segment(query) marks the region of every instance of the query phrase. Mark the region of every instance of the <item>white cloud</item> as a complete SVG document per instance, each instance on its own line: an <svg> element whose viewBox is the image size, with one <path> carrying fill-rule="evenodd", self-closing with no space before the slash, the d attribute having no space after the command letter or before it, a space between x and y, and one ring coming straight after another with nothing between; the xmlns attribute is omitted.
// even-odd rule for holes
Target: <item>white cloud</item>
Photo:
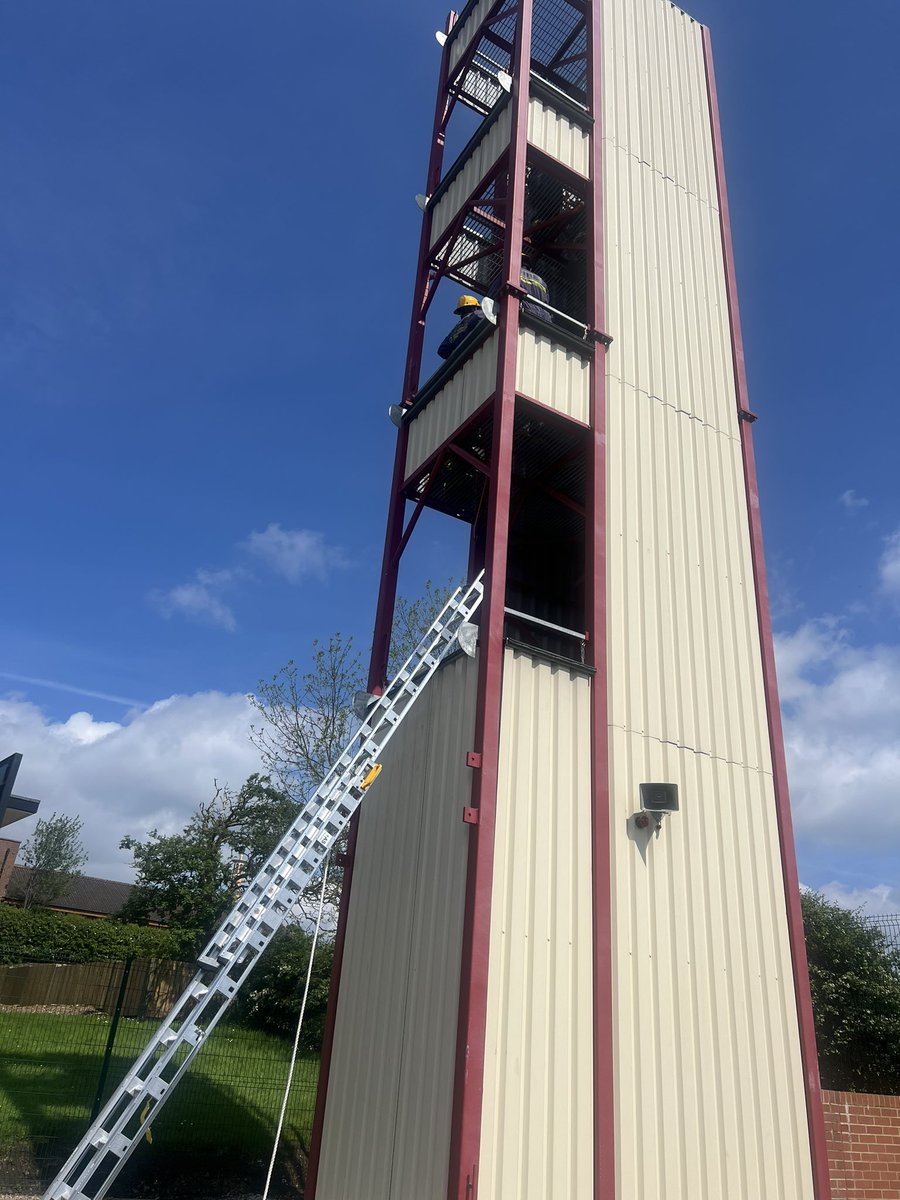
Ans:
<svg viewBox="0 0 900 1200"><path fill-rule="evenodd" d="M895 600L900 601L900 529L885 539L885 547L879 562L879 579L881 590Z"/></svg>
<svg viewBox="0 0 900 1200"><path fill-rule="evenodd" d="M329 545L321 531L282 529L278 523L270 523L264 531L254 531L239 547L262 561L275 572L295 584L308 576L324 581L332 571L348 565L347 557L341 548ZM247 578L250 573L246 568L237 566L223 569L198 569L190 579L169 589L154 589L148 599L162 616L169 618L177 615L231 632L237 631L237 620L233 610L224 598L226 593L237 581Z"/></svg>
<svg viewBox="0 0 900 1200"><path fill-rule="evenodd" d="M0 671L0 678L16 682L65 692L93 699L99 699L121 704L130 708L140 708L145 707L141 701L114 694L83 688L47 678L30 676Z"/></svg>
<svg viewBox="0 0 900 1200"><path fill-rule="evenodd" d="M297 582L310 575L323 581L334 569L348 566L347 559L341 548L328 545L322 533L308 530L286 530L273 522L262 532L253 532L243 544L243 548L266 563L274 570L292 582Z"/></svg>
<svg viewBox="0 0 900 1200"><path fill-rule="evenodd" d="M811 842L841 846L849 852L872 851L900 858L900 646L853 647L835 622L810 622L777 641L780 689L785 710L785 733L794 814L798 833Z"/></svg>
<svg viewBox="0 0 900 1200"><path fill-rule="evenodd" d="M854 489L848 489L841 494L838 499L840 504L849 512L853 512L868 506L870 502L867 498L857 495Z"/></svg>
<svg viewBox="0 0 900 1200"><path fill-rule="evenodd" d="M76 712L63 722L50 721L36 705L20 699L0 699L0 744L24 753L16 790L40 800L42 815L55 811L84 818L82 837L91 855L85 872L103 877L130 879L130 855L117 847L124 834L142 835L153 826L170 833L180 829L199 803L212 797L214 781L237 788L260 764L258 754L248 738L255 711L245 696L209 692L166 698L122 722L99 722L86 712ZM24 841L35 825L33 819L8 827L5 834Z"/></svg>
<svg viewBox="0 0 900 1200"><path fill-rule="evenodd" d="M223 600L221 594L240 575L236 569L211 570L199 569L192 580L167 590L156 590L150 594L151 601L162 615L168 618L176 615L180 615L233 632L238 628L234 612Z"/></svg>
<svg viewBox="0 0 900 1200"><path fill-rule="evenodd" d="M838 881L832 881L816 889L828 899L846 908L853 910L862 910L864 916L875 916L883 914L892 914L900 912L900 887L883 884L866 887L851 888Z"/></svg>
<svg viewBox="0 0 900 1200"><path fill-rule="evenodd" d="M832 619L821 618L806 622L791 633L779 635L776 640L779 697L783 705L796 701L810 695L815 690L816 684L810 676L816 669L832 662L843 641L843 633L838 622Z"/></svg>

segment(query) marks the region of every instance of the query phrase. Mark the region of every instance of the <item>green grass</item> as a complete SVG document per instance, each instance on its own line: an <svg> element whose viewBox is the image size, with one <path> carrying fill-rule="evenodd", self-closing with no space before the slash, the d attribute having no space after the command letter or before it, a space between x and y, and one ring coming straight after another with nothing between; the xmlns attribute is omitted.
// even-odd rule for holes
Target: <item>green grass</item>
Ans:
<svg viewBox="0 0 900 1200"><path fill-rule="evenodd" d="M36 1163L65 1156L87 1127L111 1022L107 1016L0 1011L0 1179L3 1161L19 1160L25 1152ZM153 1158L173 1152L233 1157L241 1161L261 1161L270 1153L289 1062L290 1042L263 1032L224 1024L214 1031L152 1127L153 1144L145 1154ZM284 1141L295 1147L308 1146L318 1069L317 1057L298 1058L291 1101L286 1117ZM123 1078L157 1025L152 1021L122 1020L118 1028L104 1099Z"/></svg>

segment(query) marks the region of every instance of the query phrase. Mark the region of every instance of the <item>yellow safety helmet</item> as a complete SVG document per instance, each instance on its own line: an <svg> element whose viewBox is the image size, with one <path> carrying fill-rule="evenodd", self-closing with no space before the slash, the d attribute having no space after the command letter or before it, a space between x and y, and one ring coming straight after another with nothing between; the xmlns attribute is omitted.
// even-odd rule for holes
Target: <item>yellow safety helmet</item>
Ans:
<svg viewBox="0 0 900 1200"><path fill-rule="evenodd" d="M480 308L480 302L475 296L464 294L460 298L454 311L456 315L460 315L471 309Z"/></svg>

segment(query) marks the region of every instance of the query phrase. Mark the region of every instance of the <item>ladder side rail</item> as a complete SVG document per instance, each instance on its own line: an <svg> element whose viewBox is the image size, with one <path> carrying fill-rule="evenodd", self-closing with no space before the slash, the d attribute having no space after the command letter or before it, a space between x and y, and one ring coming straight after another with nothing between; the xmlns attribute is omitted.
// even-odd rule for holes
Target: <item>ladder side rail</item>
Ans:
<svg viewBox="0 0 900 1200"><path fill-rule="evenodd" d="M207 966L195 976L45 1193L47 1200L89 1200L85 1188L94 1184L101 1169L107 1170L98 1187L90 1191L90 1200L101 1200L183 1074L224 1013L265 947L295 908L302 889L343 830L366 793L359 783L361 768L386 746L396 729L453 644L461 623L476 611L484 592L480 575L461 597L458 588L377 703L381 711L377 721L366 720L348 743L348 751L363 733L363 741L339 773L333 768L254 880L272 880L271 863L280 870L290 859L298 840L306 839L303 852L275 890L256 906L257 919L251 928L245 916L233 933L241 936L236 952L225 959L219 949L212 979ZM409 702L392 722L388 715L404 695ZM312 835L299 823L311 809L314 813ZM295 897L289 904L283 901L286 893ZM425 673L414 682L424 663ZM319 796L328 783L328 795ZM210 1009L205 1025L199 1023Z"/></svg>
<svg viewBox="0 0 900 1200"><path fill-rule="evenodd" d="M255 909L251 909L248 905L240 922L233 927L235 937L248 925L253 923L253 915L260 907L258 903ZM464 620L475 611L482 595L480 587L477 583L471 589L474 595L474 602L468 604L465 611L459 614ZM387 745L399 722L389 724L379 747L379 753ZM443 657L442 653L429 668L427 676L423 679L422 686L430 679ZM290 874L283 874L283 882L285 887L290 886L292 877L296 879L298 867ZM277 904L274 894L270 894L271 903ZM452 642L451 638L444 650L444 654ZM455 638L456 634L454 629L452 637ZM261 913L259 919L264 919ZM220 941L220 945L227 944Z"/></svg>
<svg viewBox="0 0 900 1200"><path fill-rule="evenodd" d="M315 843L321 828L334 821L334 808L328 806L328 796L340 793L337 803L352 789L351 780L358 780L374 762L374 755L384 750L400 722L392 722L388 715L397 699L411 684L418 668L408 671L414 660L430 655L433 660L410 699L410 704L432 676L455 638L458 628L477 608L484 593L480 575L460 599L458 589L395 676L379 703L383 711L376 723L368 719L354 735L338 762L345 757L356 738L368 731L368 736L336 779L327 776L250 884L198 958L202 964L214 967L228 944L234 940L251 920L251 914L262 904L276 904L275 893L270 894L280 872L283 882L277 886L279 894L298 881L302 866L300 862L287 871L283 870L289 858L288 848L304 837L310 845ZM340 821L335 838L342 832L362 796ZM405 673L410 677L395 691L395 686ZM447 641L439 656L434 654L441 641ZM461 619L452 630L450 624L457 616Z"/></svg>
<svg viewBox="0 0 900 1200"><path fill-rule="evenodd" d="M225 989L217 985L218 980L205 985L200 971L189 984L182 1001L202 990L197 1006L179 1030L173 1030L174 1010L160 1028L122 1083L101 1111L88 1134L69 1157L46 1196L80 1200L102 1167L108 1168L100 1189L91 1193L94 1200L101 1200L156 1117L172 1091L227 1009L231 1001L257 960L261 950L248 956L238 977L232 978ZM182 1048L187 1052L167 1079L164 1074ZM52 1188L68 1174L78 1170L72 1184L64 1183L58 1191ZM215 1001L216 1005L204 1026L197 1026L198 1019ZM222 967L219 977L226 976L235 965L230 963ZM131 1130L125 1131L136 1116L138 1124ZM161 1048L164 1052L152 1063L153 1055Z"/></svg>

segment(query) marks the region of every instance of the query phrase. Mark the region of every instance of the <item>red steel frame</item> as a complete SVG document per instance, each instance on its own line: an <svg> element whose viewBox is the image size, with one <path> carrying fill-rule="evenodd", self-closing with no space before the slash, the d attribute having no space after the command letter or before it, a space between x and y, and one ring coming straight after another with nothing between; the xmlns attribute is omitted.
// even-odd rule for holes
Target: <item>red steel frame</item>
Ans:
<svg viewBox="0 0 900 1200"><path fill-rule="evenodd" d="M382 691L386 680L391 630L396 594L399 564L398 548L403 537L405 502L403 487L408 435L408 428L402 425L397 438L381 576L368 681L369 690L376 694ZM359 819L358 812L351 822L340 904L312 1131L305 1194L307 1200L315 1200L334 1038ZM428 281L431 234L431 214L426 210L423 215L402 402L406 402L415 390L420 372L424 334L424 320L420 312ZM427 178L427 191L430 195L439 182L442 170L445 128L451 102L448 97L449 47L446 43L442 51ZM447 20L446 33L450 35L458 15L451 10Z"/></svg>
<svg viewBox="0 0 900 1200"><path fill-rule="evenodd" d="M770 608L768 597L752 431L753 415L750 411L736 281L718 104L709 29L702 30L718 195L737 402L750 529L751 551L762 657L763 680L773 767L774 790L781 856L806 1099L815 1200L831 1200L831 1190L814 1025L790 805L784 742L776 675Z"/></svg>
<svg viewBox="0 0 900 1200"><path fill-rule="evenodd" d="M533 0L519 0L515 43L510 68L513 79L511 139L507 157L508 185L505 201L504 288L500 301L497 381L494 396L479 408L479 418L490 403L493 415L492 461L486 470L487 528L485 595L480 619L478 701L473 742L481 761L473 776L472 807L478 811L477 823L470 824L447 1200L477 1200L481 1133L489 948L503 664L505 585L509 525L520 295L517 291L522 259ZM606 669L605 447L605 347L598 342L592 367L591 425L586 533L588 630L593 663L597 670L592 692L592 806L594 893L594 1064L595 1200L612 1200L615 1190L612 1049L611 909L608 810L608 751ZM368 688L377 694L385 682L399 560L420 511L418 507L404 532L407 430L402 426L397 442ZM589 235L589 323L594 330L604 329L600 35L598 5L587 6L589 86L594 123L591 143L593 212ZM357 827L354 821L345 873L313 1129L306 1195L314 1200L333 1042ZM418 383L431 280L431 219L427 209L423 221L402 400L409 403ZM445 124L455 101L449 75L449 42L442 57L427 187L429 196L440 181ZM433 457L455 450L459 429ZM503 0L497 0L480 27L487 27ZM455 79L472 51L467 50L452 73ZM446 31L450 32L458 18L451 12ZM473 48L482 34L473 30Z"/></svg>
<svg viewBox="0 0 900 1200"><path fill-rule="evenodd" d="M508 287L502 295L498 325L499 336L487 520L485 595L481 610L478 665L479 672L474 747L482 756L473 778L472 807L478 811L478 823L471 826L465 900L455 1072L447 1200L477 1200L480 1151L496 799L498 774L505 614L505 587L509 523L519 315L519 298ZM533 0L520 0L511 70L513 84L503 269L507 284L519 286L523 237Z"/></svg>
<svg viewBox="0 0 900 1200"><path fill-rule="evenodd" d="M606 470L606 345L598 341L591 368L591 455L588 467L586 573L587 588L586 609L591 660L595 670L591 688L592 870L593 908L593 1062L594 1066L594 1200L614 1200L616 1191L613 1021L611 857L609 813L609 750L607 641ZM592 212L589 226L591 243L589 297L589 320L596 331L606 329L604 250L602 87L602 24L600 3L591 3L587 17L588 81L593 124L590 147Z"/></svg>

